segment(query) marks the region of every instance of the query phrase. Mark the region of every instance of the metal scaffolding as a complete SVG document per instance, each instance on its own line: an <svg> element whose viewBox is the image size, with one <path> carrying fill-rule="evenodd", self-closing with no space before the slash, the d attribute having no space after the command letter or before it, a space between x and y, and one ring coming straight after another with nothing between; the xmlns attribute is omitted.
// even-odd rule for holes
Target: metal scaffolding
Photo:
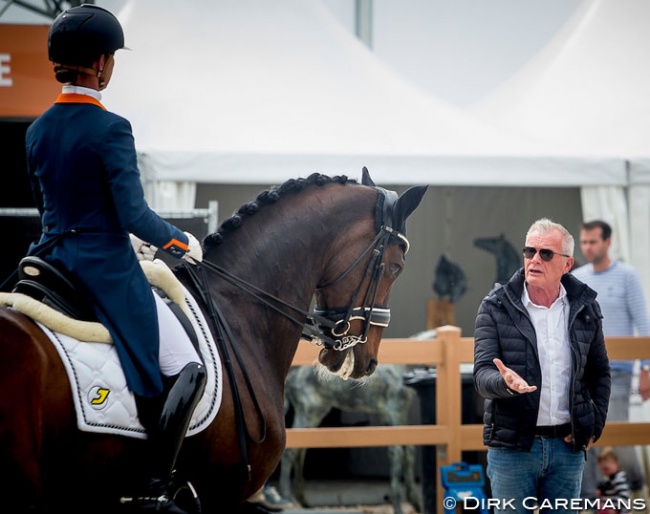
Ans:
<svg viewBox="0 0 650 514"><path fill-rule="evenodd" d="M24 9L53 19L63 11L69 8L83 4L83 3L94 4L94 0L35 0L31 1L23 0L3 0L1 3L5 4L0 6L0 19L8 8L13 5Z"/></svg>

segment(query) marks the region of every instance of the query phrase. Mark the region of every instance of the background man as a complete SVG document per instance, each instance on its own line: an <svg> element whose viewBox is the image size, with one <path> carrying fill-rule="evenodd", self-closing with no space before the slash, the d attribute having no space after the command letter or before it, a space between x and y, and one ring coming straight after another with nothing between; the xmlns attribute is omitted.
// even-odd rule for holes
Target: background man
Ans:
<svg viewBox="0 0 650 514"><path fill-rule="evenodd" d="M610 259L609 252L611 242L612 230L609 224L601 220L595 220L582 224L580 232L580 246L587 263L573 271L573 275L596 291L603 315L603 332L605 337L616 336L650 336L650 325L642 285L637 272L630 266L622 262ZM608 421L628 421L633 368L633 361L611 361L612 388L608 413ZM616 447L616 452L627 475L633 492L641 490L644 485L644 479L640 464L634 447ZM593 450L586 464L583 480L582 495L589 498L593 497L599 480L596 455ZM650 398L650 361L643 361L639 379L639 392L644 401Z"/></svg>

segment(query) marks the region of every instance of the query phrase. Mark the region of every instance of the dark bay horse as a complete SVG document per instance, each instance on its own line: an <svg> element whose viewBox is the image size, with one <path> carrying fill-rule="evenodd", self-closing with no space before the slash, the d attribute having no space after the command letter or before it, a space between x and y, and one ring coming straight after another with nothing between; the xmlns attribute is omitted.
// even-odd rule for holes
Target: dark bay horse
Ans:
<svg viewBox="0 0 650 514"><path fill-rule="evenodd" d="M197 269L182 264L174 271L183 284L201 303L206 319L214 321L211 330L224 347L219 349L224 366L223 398L219 413L207 429L186 439L177 465L180 474L193 485L202 506L190 503L188 510L208 514L241 512L246 500L262 486L276 468L285 446L284 405L284 383L301 335L307 332L322 341L319 363L338 375L354 378L369 376L376 368L379 343L390 314L387 305L391 287L403 269L408 242L404 235L406 220L421 201L427 186L414 186L400 196L375 186L365 168L361 185L346 178L315 174L306 179L296 179L259 194L204 240L204 263ZM4 478L0 480L0 512L11 514L56 512L106 514L119 512L118 498L141 476L146 458L146 443L139 439L78 431L70 386L62 361L46 335L29 318L13 310L1 308L0 313L0 465ZM315 297L315 309L307 312Z"/></svg>

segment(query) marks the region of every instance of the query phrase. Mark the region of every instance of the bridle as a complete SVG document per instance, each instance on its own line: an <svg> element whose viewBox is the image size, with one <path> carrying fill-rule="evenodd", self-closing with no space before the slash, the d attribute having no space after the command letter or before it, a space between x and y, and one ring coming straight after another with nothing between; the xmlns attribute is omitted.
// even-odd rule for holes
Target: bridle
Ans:
<svg viewBox="0 0 650 514"><path fill-rule="evenodd" d="M408 252L410 245L405 235L393 227L393 210L398 198L397 192L374 186L378 193L375 219L378 230L375 237L368 247L342 272L333 279L318 285L317 290L321 291L338 283L357 267L368 253L371 253L364 275L350 301L347 307L320 308L317 304L309 313L267 292L232 274L219 266L204 260L198 267L214 272L295 323L303 326L302 337L319 346L338 351L344 351L358 344L366 342L369 329L372 325L386 328L389 324L391 315L388 306L374 304L385 267L383 260L390 238L396 238L404 247L404 254ZM191 265L185 267L193 278L198 289L207 290L205 279L199 280ZM351 321L363 320L364 328L360 335L350 334ZM362 288L369 276L370 280L362 305L355 307ZM306 320L304 323L296 316L288 312L285 307ZM206 294L205 301L210 301Z"/></svg>
<svg viewBox="0 0 650 514"><path fill-rule="evenodd" d="M385 267L383 260L390 237L394 236L405 242L408 250L408 240L400 233L387 226L382 225L379 232L371 243L355 261L343 272L334 279L318 287L319 292L337 283L356 267L367 254L371 253L363 278L360 282L347 307L319 308L317 304L310 315L303 330L303 337L311 339L314 344L338 351L343 351L356 345L367 341L367 334L371 325L378 326L385 328L389 325L391 314L389 308L375 303L376 298ZM359 335L350 334L351 322L358 320L363 321L364 327L363 332ZM370 281L362 305L355 307L363 285L369 277Z"/></svg>
<svg viewBox="0 0 650 514"><path fill-rule="evenodd" d="M398 197L397 193L375 186L379 193L377 207L377 213L380 217L378 233L370 244L346 269L333 279L319 285L317 290L321 291L339 282L355 268L367 254L371 253L364 275L350 301L348 307L320 308L315 306L303 328L303 338L311 340L313 344L337 351L344 351L355 346L367 342L367 333L372 325L384 328L388 327L391 315L388 306L378 305L375 302L385 267L384 256L391 237L397 238L404 245L406 254L410 246L406 236L393 228L393 209ZM362 320L364 328L360 335L350 334L351 322ZM355 306L363 285L369 277L370 279L362 305Z"/></svg>

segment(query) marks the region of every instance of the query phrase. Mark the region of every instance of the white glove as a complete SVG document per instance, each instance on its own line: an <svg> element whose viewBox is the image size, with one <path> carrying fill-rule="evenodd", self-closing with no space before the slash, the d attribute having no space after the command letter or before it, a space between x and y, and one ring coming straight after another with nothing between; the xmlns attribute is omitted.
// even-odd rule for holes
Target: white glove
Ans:
<svg viewBox="0 0 650 514"><path fill-rule="evenodd" d="M188 250L184 256L183 254L183 259L192 264L196 264L198 262L202 262L203 257L203 253L202 248L200 243L195 236L188 232L184 232L188 238Z"/></svg>
<svg viewBox="0 0 650 514"><path fill-rule="evenodd" d="M130 233L129 235L133 249L139 261L147 260L148 261L153 261L158 248L144 241L133 234Z"/></svg>

